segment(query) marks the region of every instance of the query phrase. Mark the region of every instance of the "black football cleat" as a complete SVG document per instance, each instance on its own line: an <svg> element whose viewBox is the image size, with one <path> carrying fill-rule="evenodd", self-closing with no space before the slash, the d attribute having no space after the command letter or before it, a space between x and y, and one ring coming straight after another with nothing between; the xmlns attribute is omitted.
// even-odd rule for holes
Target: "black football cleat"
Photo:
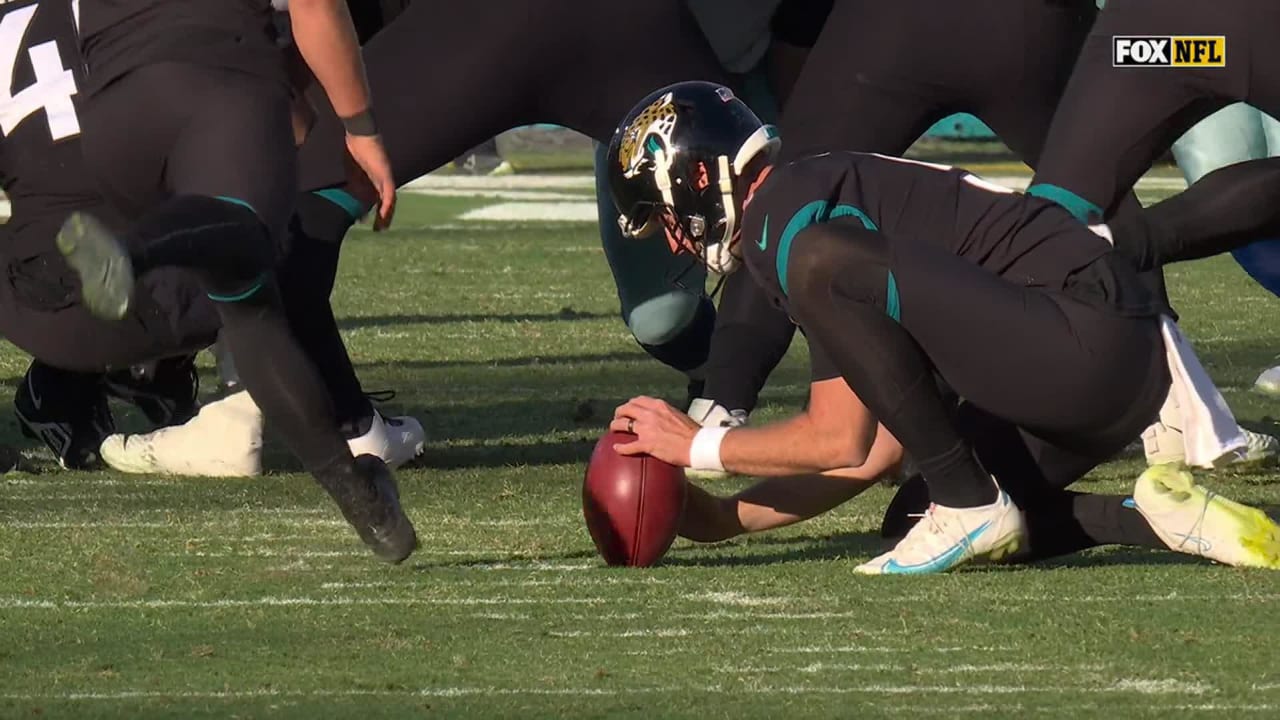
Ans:
<svg viewBox="0 0 1280 720"><path fill-rule="evenodd" d="M100 466L99 448L103 440L115 430L100 375L65 371L34 361L19 384L14 400L15 415L24 436L43 442L53 453L63 468L79 470Z"/></svg>
<svg viewBox="0 0 1280 720"><path fill-rule="evenodd" d="M391 472L380 458L367 454L356 457L354 465L355 474L339 487L330 492L343 514L362 540L381 561L397 564L409 557L419 545L414 527L400 505L398 488Z"/></svg>
<svg viewBox="0 0 1280 720"><path fill-rule="evenodd" d="M197 400L199 387L194 355L188 355L162 360L152 365L112 373L106 376L105 388L108 394L138 407L156 428L166 427L183 424L195 416L199 409Z"/></svg>

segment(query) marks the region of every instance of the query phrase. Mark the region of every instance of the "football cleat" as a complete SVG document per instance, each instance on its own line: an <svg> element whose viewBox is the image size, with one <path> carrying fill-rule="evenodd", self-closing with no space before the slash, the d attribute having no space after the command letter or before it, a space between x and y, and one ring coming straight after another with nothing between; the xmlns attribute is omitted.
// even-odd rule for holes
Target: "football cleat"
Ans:
<svg viewBox="0 0 1280 720"><path fill-rule="evenodd" d="M423 454L425 446L425 432L420 422L413 417L405 416L385 418L375 409L369 431L364 434L347 440L353 455L373 455L382 459L390 468L395 469Z"/></svg>
<svg viewBox="0 0 1280 720"><path fill-rule="evenodd" d="M1255 390L1266 395L1274 397L1280 397L1280 366L1276 366L1263 371L1256 380L1254 386Z"/></svg>
<svg viewBox="0 0 1280 720"><path fill-rule="evenodd" d="M997 499L992 504L971 508L952 508L931 504L922 517L891 550L855 568L859 574L933 574L947 571L974 560L1000 561L1015 553L1025 541L1026 531L1023 514L1003 490L999 490Z"/></svg>
<svg viewBox="0 0 1280 720"><path fill-rule="evenodd" d="M687 415L703 427L720 427L737 428L746 426L749 421L749 414L744 410L728 410L713 400L702 398L692 400ZM731 474L725 471L705 470L698 470L690 468L686 470L686 476L692 479L705 480L718 480L728 478Z"/></svg>
<svg viewBox="0 0 1280 720"><path fill-rule="evenodd" d="M345 517L362 540L380 560L391 563L403 562L419 545L414 527L401 507L398 488L390 471L380 458L370 455L361 455L354 460L355 475L329 491Z"/></svg>
<svg viewBox="0 0 1280 720"><path fill-rule="evenodd" d="M246 391L240 391L205 405L186 423L164 428L145 434L114 434L102 441L100 451L103 461L114 469L124 473L192 476L199 477L253 477L262 473L262 413Z"/></svg>
<svg viewBox="0 0 1280 720"><path fill-rule="evenodd" d="M93 216L79 211L70 214L57 234L56 243L59 250L81 281L83 300L86 308L97 317L108 320L120 320L127 314L134 286L134 277L131 259L125 249L110 230Z"/></svg>
<svg viewBox="0 0 1280 720"><path fill-rule="evenodd" d="M165 427L184 423L194 417L199 408L197 399L199 387L198 375L194 363L194 356L184 356L160 361L143 372L132 370L107 374L105 381L105 387L108 394L138 407L155 427Z"/></svg>
<svg viewBox="0 0 1280 720"><path fill-rule="evenodd" d="M99 464L99 444L114 431L114 423L101 382L101 376L59 370L34 361L20 382L14 397L14 412L23 436L41 441L50 449L63 469L91 469Z"/></svg>
<svg viewBox="0 0 1280 720"><path fill-rule="evenodd" d="M1170 550L1202 557L1231 566L1280 569L1280 527L1262 511L1227 499L1196 484L1190 473L1171 466L1156 466L1145 471L1136 482L1133 497L1134 505Z"/></svg>

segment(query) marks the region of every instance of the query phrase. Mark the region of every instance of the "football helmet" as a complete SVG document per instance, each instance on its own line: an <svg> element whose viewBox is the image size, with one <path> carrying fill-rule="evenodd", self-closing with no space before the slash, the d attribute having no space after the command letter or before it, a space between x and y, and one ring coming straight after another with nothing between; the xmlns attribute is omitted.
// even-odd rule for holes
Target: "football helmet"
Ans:
<svg viewBox="0 0 1280 720"><path fill-rule="evenodd" d="M762 122L729 88L711 82L691 81L665 87L644 98L624 119L612 138L607 159L610 191L620 214L619 222L624 237L639 238L663 231L674 252L692 252L713 272L725 274L738 268L742 256L736 251L741 194L734 194L738 182L752 165L749 182L777 156L781 142L775 128Z"/></svg>

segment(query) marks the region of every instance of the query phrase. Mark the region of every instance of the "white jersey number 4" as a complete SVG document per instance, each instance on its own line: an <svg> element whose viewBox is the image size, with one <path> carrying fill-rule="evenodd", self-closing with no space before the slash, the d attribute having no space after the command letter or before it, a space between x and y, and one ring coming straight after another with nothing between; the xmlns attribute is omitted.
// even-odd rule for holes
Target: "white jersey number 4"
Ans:
<svg viewBox="0 0 1280 720"><path fill-rule="evenodd" d="M23 41L38 7L34 4L7 13L0 21L0 132L7 136L24 120L41 109L45 110L52 139L56 141L76 135L81 132L72 97L78 91L72 71L65 67L55 40L33 45L27 51L35 76L35 82L15 94L12 87L15 70L23 49Z"/></svg>

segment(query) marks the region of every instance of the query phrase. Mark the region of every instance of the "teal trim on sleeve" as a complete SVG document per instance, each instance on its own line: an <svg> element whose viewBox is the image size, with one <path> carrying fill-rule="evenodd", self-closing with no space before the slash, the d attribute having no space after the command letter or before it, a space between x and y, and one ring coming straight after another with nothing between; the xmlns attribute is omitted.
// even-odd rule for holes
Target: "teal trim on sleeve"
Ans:
<svg viewBox="0 0 1280 720"><path fill-rule="evenodd" d="M232 295L222 295L211 293L207 293L207 297L216 302L230 303L242 301L252 296L262 289L265 283L265 274L257 279L249 288L240 293Z"/></svg>
<svg viewBox="0 0 1280 720"><path fill-rule="evenodd" d="M314 191L313 194L332 203L345 211L353 221L357 220L365 214L368 210L365 205L347 191L335 188Z"/></svg>
<svg viewBox="0 0 1280 720"><path fill-rule="evenodd" d="M877 226L864 211L851 205L841 204L834 207L826 200L817 200L802 206L792 217L784 228L778 244L776 260L776 270L780 287L785 297L789 294L787 275L791 246L795 236L805 229L815 224L826 222L834 218L845 217L857 217L866 229L876 231Z"/></svg>
<svg viewBox="0 0 1280 720"><path fill-rule="evenodd" d="M1027 189L1026 194L1048 200L1061 206L1082 222L1092 224L1102 221L1104 213L1100 207L1071 191L1056 185L1040 183L1031 186Z"/></svg>
<svg viewBox="0 0 1280 720"><path fill-rule="evenodd" d="M895 276L889 270L887 278L886 307L886 313L896 322L900 322L900 301L898 289Z"/></svg>
<svg viewBox="0 0 1280 720"><path fill-rule="evenodd" d="M237 205L245 208L257 214L256 209L249 203L240 199L228 196L216 196L215 199Z"/></svg>

